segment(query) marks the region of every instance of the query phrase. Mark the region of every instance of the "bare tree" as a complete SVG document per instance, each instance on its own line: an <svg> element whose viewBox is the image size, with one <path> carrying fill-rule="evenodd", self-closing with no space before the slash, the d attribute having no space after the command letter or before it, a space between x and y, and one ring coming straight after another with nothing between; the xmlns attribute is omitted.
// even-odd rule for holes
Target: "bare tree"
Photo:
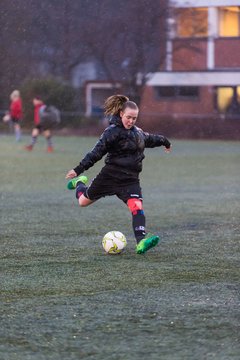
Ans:
<svg viewBox="0 0 240 360"><path fill-rule="evenodd" d="M118 2L114 0L93 0L89 1L83 0L57 0L36 2L29 0L2 0L0 14L1 28L0 32L1 48L0 56L1 92L6 88L8 93L10 88L17 86L28 77L39 77L49 75L60 78L66 81L70 81L72 71L79 63L94 59L101 64L103 72L101 76L107 80L123 82L127 91L131 96L138 97L141 92L141 88L144 83L146 73L157 70L161 56L161 46L164 36L164 31L161 32L161 24L163 23L166 6L166 0L122 0Z"/></svg>

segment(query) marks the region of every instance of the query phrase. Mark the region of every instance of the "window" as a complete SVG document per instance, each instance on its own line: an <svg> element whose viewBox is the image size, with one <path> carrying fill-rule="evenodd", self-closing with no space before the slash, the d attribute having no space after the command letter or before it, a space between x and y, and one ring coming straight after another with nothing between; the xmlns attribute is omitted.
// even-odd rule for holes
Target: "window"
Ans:
<svg viewBox="0 0 240 360"><path fill-rule="evenodd" d="M208 37L208 8L202 8L181 8L175 10L176 24L176 35L179 37ZM218 33L220 37L236 37L240 36L240 6L226 6L224 7L217 7L218 15Z"/></svg>
<svg viewBox="0 0 240 360"><path fill-rule="evenodd" d="M208 9L206 8L189 8L185 9L181 8L183 9L178 9L176 10L177 14L176 19L177 17L177 36L182 37L206 37L208 34Z"/></svg>
<svg viewBox="0 0 240 360"><path fill-rule="evenodd" d="M233 102L234 94L234 88L232 87L218 87L217 90L217 107L220 112L224 113L228 111L230 107ZM240 86L239 86L237 87L236 88L237 101L240 105Z"/></svg>
<svg viewBox="0 0 240 360"><path fill-rule="evenodd" d="M219 36L224 37L235 37L240 36L240 7L222 7L220 8L219 9Z"/></svg>
<svg viewBox="0 0 240 360"><path fill-rule="evenodd" d="M195 86L157 86L156 88L155 86L155 91L158 98L165 99L171 99L194 100L198 98L199 94L199 88Z"/></svg>

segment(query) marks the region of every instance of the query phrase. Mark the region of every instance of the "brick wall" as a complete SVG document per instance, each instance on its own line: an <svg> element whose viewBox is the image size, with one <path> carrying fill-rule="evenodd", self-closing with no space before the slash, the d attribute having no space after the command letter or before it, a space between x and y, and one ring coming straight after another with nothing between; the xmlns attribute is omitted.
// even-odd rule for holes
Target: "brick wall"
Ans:
<svg viewBox="0 0 240 360"><path fill-rule="evenodd" d="M218 68L239 68L240 70L240 38L220 38L215 41L215 67Z"/></svg>
<svg viewBox="0 0 240 360"><path fill-rule="evenodd" d="M173 47L173 71L183 71L206 70L206 63L207 65L206 58L207 44L206 40L194 39L180 39L174 40Z"/></svg>
<svg viewBox="0 0 240 360"><path fill-rule="evenodd" d="M175 113L181 115L188 113L195 114L206 114L214 112L214 97L213 88L209 87L199 87L199 98L195 100L188 100L166 99L161 99L157 98L156 94L153 87L147 86L144 89L140 109L142 114L146 113L149 114L173 114Z"/></svg>

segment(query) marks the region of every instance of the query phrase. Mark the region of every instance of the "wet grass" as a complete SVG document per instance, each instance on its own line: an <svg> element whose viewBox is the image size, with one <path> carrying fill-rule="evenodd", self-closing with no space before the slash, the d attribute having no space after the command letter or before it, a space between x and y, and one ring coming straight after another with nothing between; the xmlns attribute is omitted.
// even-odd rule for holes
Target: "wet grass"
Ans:
<svg viewBox="0 0 240 360"><path fill-rule="evenodd" d="M239 264L240 216L240 145L236 142L173 141L173 153L167 156L161 149L147 150L142 177L142 184L148 229L161 235L161 245L142 256L135 254L135 244L132 234L130 215L124 205L116 198L103 199L87 209L79 209L73 194L66 189L65 175L95 143L95 138L55 138L56 152L52 154L45 153L45 141L41 138L32 154L22 150L24 143L16 144L11 136L0 136L0 158L1 180L0 203L0 291L0 359L9 360L77 359L110 360L161 359L165 360L194 359L236 360L240 358ZM129 240L126 251L118 257L105 255L101 246L101 238L108 231L114 229L121 230ZM101 167L101 162L87 172L91 179Z"/></svg>

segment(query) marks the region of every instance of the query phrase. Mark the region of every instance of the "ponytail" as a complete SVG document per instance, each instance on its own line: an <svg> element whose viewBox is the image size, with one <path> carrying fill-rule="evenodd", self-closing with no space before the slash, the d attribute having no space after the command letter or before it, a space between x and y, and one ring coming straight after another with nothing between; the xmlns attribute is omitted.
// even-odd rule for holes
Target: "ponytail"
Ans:
<svg viewBox="0 0 240 360"><path fill-rule="evenodd" d="M120 111L122 111L124 107L124 104L129 101L129 98L124 95L113 95L109 97L105 100L104 107L105 115L119 115Z"/></svg>

